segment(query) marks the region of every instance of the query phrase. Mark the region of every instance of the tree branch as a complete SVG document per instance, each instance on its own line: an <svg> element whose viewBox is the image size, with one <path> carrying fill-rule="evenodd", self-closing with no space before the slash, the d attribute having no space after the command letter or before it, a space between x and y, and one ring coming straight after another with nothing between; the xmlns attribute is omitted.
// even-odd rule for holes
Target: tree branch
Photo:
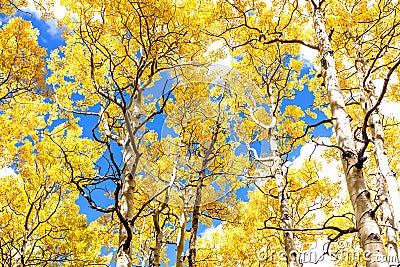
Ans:
<svg viewBox="0 0 400 267"><path fill-rule="evenodd" d="M387 90L388 84L391 76L394 71L400 64L400 58L390 69L385 78L384 81L383 87L380 95L377 101L373 107L367 112L364 118L364 120L362 128L362 135L364 142L364 143L363 147L359 150L358 155L358 159L357 166L358 168L362 168L364 160L364 154L368 145L370 141L368 137L367 132L368 123L369 119L372 114L378 107L380 105Z"/></svg>

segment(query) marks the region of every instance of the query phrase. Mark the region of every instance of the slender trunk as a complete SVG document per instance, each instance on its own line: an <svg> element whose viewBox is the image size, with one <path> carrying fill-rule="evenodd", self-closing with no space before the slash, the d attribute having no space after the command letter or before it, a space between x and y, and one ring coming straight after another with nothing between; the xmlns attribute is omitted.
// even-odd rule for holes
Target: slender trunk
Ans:
<svg viewBox="0 0 400 267"><path fill-rule="evenodd" d="M29 211L26 217L25 228L24 234L23 235L21 247L20 247L16 256L16 267L22 267L26 266L26 261L25 256L29 246L28 243L30 243L27 237L31 234L31 230L34 224L38 218L37 213L38 211L34 214L31 222L29 224L28 222L30 218L30 214L33 209L34 211L34 203L32 203Z"/></svg>
<svg viewBox="0 0 400 267"><path fill-rule="evenodd" d="M159 207L155 209L153 216L153 221L155 229L156 235L155 237L154 256L151 262L150 261L150 266L152 266L157 267L161 265L161 254L163 238L164 230L163 232L163 228L162 224L160 227L160 215L163 210L167 207L170 199L171 189L176 179L177 168L179 157L179 153L174 164L174 166L172 174L168 185L165 192L165 196L164 200L160 205Z"/></svg>
<svg viewBox="0 0 400 267"><path fill-rule="evenodd" d="M199 178L196 189L196 196L193 211L192 225L190 235L189 247L188 264L189 267L195 267L196 265L196 244L198 228L200 216L200 207L202 195L203 178L204 180L205 175L204 171L203 171L200 178Z"/></svg>
<svg viewBox="0 0 400 267"><path fill-rule="evenodd" d="M33 213L32 220L28 222L30 218L31 214L31 212L35 210L34 204L35 202L31 204L28 214L26 216L25 227L25 231L22 239L22 243L17 255L17 263L16 267L22 267L26 266L26 261L25 257L26 253L29 249L30 246L28 244L30 243L28 238L31 234L31 230L38 219L38 212L40 211L36 211L34 215Z"/></svg>
<svg viewBox="0 0 400 267"><path fill-rule="evenodd" d="M380 172L383 176L387 184L389 194L393 208L394 212L395 225L393 226L397 227L400 217L400 200L397 181L393 171L390 168L386 150L385 151L384 144L383 129L381 123L380 125L380 120L373 119L371 123L373 123L374 127L371 131L374 144L374 150L375 156Z"/></svg>
<svg viewBox="0 0 400 267"><path fill-rule="evenodd" d="M378 172L376 176L379 184L378 191L378 195L382 208L381 207L382 213L382 220L385 226L386 230L386 239L387 255L387 259L389 263L389 266L393 267L398 266L399 262L398 252L397 237L396 229L393 227L394 223L393 214L387 195L386 182L383 176Z"/></svg>
<svg viewBox="0 0 400 267"><path fill-rule="evenodd" d="M197 173L199 173L199 178L197 182L195 200L193 211L192 224L190 236L189 244L188 267L196 267L196 244L200 215L200 207L202 199L202 193L203 183L206 178L206 170L209 163L214 152L214 146L217 140L218 135L221 130L221 126L220 121L222 112L221 111L221 104L224 98L223 96L219 99L218 108L218 113L216 117L215 128L213 129L213 133L210 144L207 149L205 149L204 157L202 163L201 170Z"/></svg>
<svg viewBox="0 0 400 267"><path fill-rule="evenodd" d="M138 90L136 95L132 101L133 109L130 116L130 110L125 111L124 116L124 120L127 132L124 148L123 155L124 168L123 171L124 178L122 182L122 187L120 203L120 213L121 219L119 234L119 247L117 257L117 262L116 267L131 267L131 250L132 228L130 223L134 215L134 200L135 178L136 171L140 156L135 142L134 133L140 125L141 99L142 90Z"/></svg>
<svg viewBox="0 0 400 267"><path fill-rule="evenodd" d="M386 260L385 249L380 234L380 230L374 217L373 210L370 198L370 193L366 185L366 181L363 176L362 169L359 165L352 132L350 126L349 116L346 111L343 96L339 87L331 43L325 27L325 21L323 12L318 3L313 2L314 6L313 18L314 22L314 28L319 45L319 50L322 57L321 62L321 69L325 84L332 114L333 124L335 129L338 145L342 151L342 162L344 171L346 178L347 187L352 205L355 213L357 230L358 230L361 245L366 255L366 264L373 267L384 266L388 266Z"/></svg>
<svg viewBox="0 0 400 267"><path fill-rule="evenodd" d="M132 175L130 173L125 175L125 177L122 189L122 196L120 201L121 203L120 208L121 206L121 214L124 220L128 221L132 219L134 214L133 210L134 194L135 183ZM119 250L117 256L117 267L131 267L131 255L130 244L127 244L127 240L132 238L131 227L127 228L127 226L120 222L119 239Z"/></svg>
<svg viewBox="0 0 400 267"><path fill-rule="evenodd" d="M261 163L265 166L268 166L268 162L273 162L273 171L278 187L278 196L280 204L281 219L283 223L282 229L292 229L293 227L292 219L290 213L290 208L288 202L288 197L286 193L286 184L284 168L282 160L278 152L278 144L276 139L276 135L274 131L275 127L276 127L277 117L274 113L277 107L278 103L275 102L275 98L271 92L269 92L269 98L271 105L270 112L272 115L272 119L269 125L266 125L260 122L254 115L254 108L250 108L250 115L254 122L266 130L268 133L269 140L272 157L259 157L256 150L249 147L249 148L254 154L255 160ZM292 231L287 231L283 230L285 250L287 259L287 266L292 267L300 267L298 250L294 240L294 235Z"/></svg>
<svg viewBox="0 0 400 267"><path fill-rule="evenodd" d="M398 233L397 226L399 225L397 219L398 214L396 214L399 210L397 209L398 203L394 202L392 196L397 193L398 195L397 186L397 181L395 186L389 181L395 178L391 171L390 172L385 172L382 170L389 169L388 164L387 158L386 154L381 154L381 152L376 152L384 147L382 143L382 147L378 148L376 146L380 146L379 142L375 141L375 156L380 172L380 176L382 181L379 182L383 184L383 188L379 191L383 190L383 196L382 200L384 221L387 226L386 237L388 252L388 256L389 262L391 266L398 266L399 262L399 257L397 241L398 243ZM385 186L386 184L389 192L389 197L391 198L391 202L389 205L388 199L386 195L387 190ZM381 155L385 159L379 158Z"/></svg>
<svg viewBox="0 0 400 267"><path fill-rule="evenodd" d="M274 165L275 177L277 181L278 189L278 195L280 203L281 219L283 223L283 229L289 229L293 228L292 218L289 211L288 197L286 193L286 186L285 175L283 171L283 165L281 157L278 154L276 140L275 136L271 136L270 139L271 148L273 148L272 153ZM298 259L298 251L294 239L294 235L292 231L283 231L285 248L287 260L287 267L299 267L300 265Z"/></svg>
<svg viewBox="0 0 400 267"><path fill-rule="evenodd" d="M378 196L382 204L382 213L383 221L386 227L386 241L388 259L390 266L398 266L397 228L399 215L400 210L396 209L400 201L399 193L396 180L389 166L386 151L384 147L384 135L379 113L377 111L372 113L369 119L369 124L371 127L372 140L374 143L374 153L377 166L379 170L376 176L379 184ZM355 45L357 52L356 68L360 86L362 90L361 104L365 115L376 103L376 88L372 80L368 76L364 83L367 63L365 59L360 45L356 40ZM390 199L393 209L390 206L387 194L388 190Z"/></svg>
<svg viewBox="0 0 400 267"><path fill-rule="evenodd" d="M139 243L140 245L139 250L141 254L141 265L142 267L149 266L152 258L151 259L152 252L150 247L150 249L148 248L146 243L144 240L146 237L145 233L146 229L147 222L146 221L146 217L144 217L142 223L141 229L139 231Z"/></svg>
<svg viewBox="0 0 400 267"><path fill-rule="evenodd" d="M184 257L184 247L186 228L187 223L188 219L187 205L185 205L182 211L179 221L179 234L177 238L177 244L176 259L177 259L176 263L176 267L183 267Z"/></svg>
<svg viewBox="0 0 400 267"><path fill-rule="evenodd" d="M278 184L279 195L280 205L281 217L283 224L283 229L289 229L293 228L292 220L289 212L288 199L286 194L285 189L284 177L280 174L277 173L275 177L276 177ZM287 267L300 267L299 262L298 251L294 239L294 235L292 231L287 231L283 230L284 238L285 249L287 260Z"/></svg>
<svg viewBox="0 0 400 267"><path fill-rule="evenodd" d="M163 235L163 230L161 226L160 228L159 218L160 220L160 210L157 209L154 213L153 216L153 220L156 233L154 251L154 256L152 264L150 264L150 266L159 267L160 265L160 258L162 245Z"/></svg>
<svg viewBox="0 0 400 267"><path fill-rule="evenodd" d="M398 184L393 172L390 168L386 150L384 147L384 133L378 108L376 111L372 113L369 119L369 123L371 126L372 139L374 143L374 152L377 165L388 186L388 191L391 202L393 206L395 223L395 228L400 220L400 194L398 188ZM367 64L360 46L357 42L356 45L358 57L356 61L357 62L356 66L360 83L359 83L363 93L363 108L365 113L373 107L377 102L378 91L371 78L367 77L364 84Z"/></svg>

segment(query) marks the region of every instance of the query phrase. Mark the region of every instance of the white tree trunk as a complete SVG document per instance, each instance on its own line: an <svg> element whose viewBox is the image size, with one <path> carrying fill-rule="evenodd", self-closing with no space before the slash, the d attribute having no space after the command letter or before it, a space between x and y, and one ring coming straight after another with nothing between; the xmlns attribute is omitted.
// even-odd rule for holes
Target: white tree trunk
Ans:
<svg viewBox="0 0 400 267"><path fill-rule="evenodd" d="M400 209L399 208L400 200L397 182L389 166L386 151L384 147L384 135L380 117L378 110L372 113L369 119L369 124L371 128L372 139L374 143L374 151L376 163L379 171L376 175L376 178L379 184L378 192L378 196L382 205L382 219L386 229L386 242L388 261L390 266L398 266L399 260L398 262L397 228ZM362 91L361 104L365 115L376 104L377 90L371 78L369 77L364 81L366 73L367 63L363 55L363 52L358 42L356 40L355 45L357 52L356 68L360 87ZM389 191L390 202L394 203L391 208L387 195L388 189Z"/></svg>
<svg viewBox="0 0 400 267"><path fill-rule="evenodd" d="M134 196L133 196L135 185L134 178L130 173L126 173L122 189L122 196L120 201L121 213L124 219L128 221L132 219L134 214L133 210ZM128 231L124 225L120 222L119 239L119 250L117 256L117 262L116 267L132 267L131 261L131 257L130 244L128 249L124 248L124 245L128 238Z"/></svg>
<svg viewBox="0 0 400 267"><path fill-rule="evenodd" d="M332 114L333 124L335 129L338 145L342 150L342 159L343 167L346 177L347 187L352 205L355 213L357 230L358 230L361 245L366 255L366 264L371 267L388 266L385 250L380 234L380 230L376 221L372 213L373 209L370 199L370 195L361 168L357 168L357 154L350 125L349 117L346 111L343 97L339 86L331 44L325 26L325 20L323 12L319 4L314 4L313 18L314 22L314 28L319 45L319 49L321 56L321 68L324 79Z"/></svg>
<svg viewBox="0 0 400 267"><path fill-rule="evenodd" d="M179 221L179 233L177 238L177 242L176 261L176 267L183 267L184 257L185 236L186 231L186 227L188 219L188 213L187 209L185 204L185 206L182 211Z"/></svg>
<svg viewBox="0 0 400 267"><path fill-rule="evenodd" d="M387 190L386 189L386 182L383 176L379 172L376 176L378 180L379 185L378 190L378 195L380 203L382 203L381 207L382 213L382 220L385 226L386 230L386 237L387 257L389 264L389 266L393 267L398 266L399 263L397 239L397 229L393 227L394 223L393 214L388 198L386 194Z"/></svg>
<svg viewBox="0 0 400 267"><path fill-rule="evenodd" d="M286 181L285 179L286 171L283 171L284 168L282 160L278 152L278 145L274 131L277 119L273 113L276 107L275 99L270 92L271 112L272 117L270 125L266 125L260 122L255 116L252 109L250 111L250 115L254 122L269 132L269 140L272 156L263 158L258 156L255 149L249 148L254 154L255 160L256 160L266 166L268 165L268 161L273 161L273 174L277 182L278 192L278 196L280 203L281 218L283 223L282 229L292 229L293 227L292 218L290 214L290 208L288 202L288 197L285 190L286 186ZM298 250L294 240L294 235L292 231L287 231L283 230L284 243L287 260L287 267L300 267Z"/></svg>
<svg viewBox="0 0 400 267"><path fill-rule="evenodd" d="M123 172L124 177L122 185L120 204L120 211L122 219L126 221L126 224L120 223L119 240L119 247L117 255L117 262L116 267L132 267L131 250L131 246L132 230L130 223L134 215L134 200L135 178L137 166L140 158L140 154L136 146L134 132L140 126L141 104L141 100L142 90L138 90L132 100L132 104L133 108L131 112L128 108L124 115L124 120L127 133L126 135L123 156L124 167Z"/></svg>
<svg viewBox="0 0 400 267"><path fill-rule="evenodd" d="M154 253L154 257L150 266L159 267L161 264L161 256L162 246L164 231L162 227L161 225L160 227L160 215L163 210L167 207L169 202L171 191L171 189L176 179L176 175L179 156L179 153L178 155L174 165L173 171L171 176L170 181L166 189L165 190L165 196L164 200L160 205L160 206L155 209L153 216L153 221L155 229L156 234L155 239Z"/></svg>
<svg viewBox="0 0 400 267"><path fill-rule="evenodd" d="M398 223L400 220L400 194L398 188L398 184L394 173L391 169L389 164L386 150L384 147L384 133L378 108L375 112L372 113L369 119L369 124L371 128L372 139L374 143L374 152L378 168L386 181L391 202L393 207L395 223L394 227L397 227ZM367 63L363 55L363 52L359 44L356 41L355 45L357 50L358 57L356 61L358 77L360 86L363 92L363 108L365 113L373 107L374 107L377 102L377 98L379 93L371 78L367 77L364 85L365 74L366 76Z"/></svg>
<svg viewBox="0 0 400 267"><path fill-rule="evenodd" d="M278 190L278 196L280 203L281 218L283 223L283 229L292 229L293 227L292 218L289 211L288 197L286 191L286 186L285 175L283 169L283 164L282 160L278 154L278 150L273 150L274 163L275 179L277 180ZM294 235L292 231L283 231L285 248L287 260L287 267L299 267L300 265L298 260L299 256L297 248L294 239ZM276 140L273 135L270 139L271 147L277 148Z"/></svg>

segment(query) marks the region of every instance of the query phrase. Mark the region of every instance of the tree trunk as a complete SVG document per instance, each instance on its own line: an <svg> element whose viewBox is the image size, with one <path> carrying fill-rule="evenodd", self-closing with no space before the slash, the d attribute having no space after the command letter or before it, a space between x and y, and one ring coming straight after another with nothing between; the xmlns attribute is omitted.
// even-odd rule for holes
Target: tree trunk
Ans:
<svg viewBox="0 0 400 267"><path fill-rule="evenodd" d="M177 240L176 265L176 267L183 267L184 257L184 246L187 221L188 221L188 213L185 205L181 214L179 221L180 225L179 226L179 234Z"/></svg>
<svg viewBox="0 0 400 267"><path fill-rule="evenodd" d="M260 122L254 115L254 108L250 108L250 115L254 122L266 130L270 134L268 134L271 153L271 157L260 157L255 149L249 148L254 154L255 160L261 163L265 166L268 166L268 162L273 162L273 174L277 182L278 196L280 204L281 219L283 224L281 229L292 229L293 227L292 218L290 214L290 208L288 202L288 197L285 191L286 187L286 182L285 177L287 173L283 171L284 169L283 162L278 152L278 145L275 132L277 117L274 113L277 109L278 104L273 96L272 92L269 92L269 98L271 105L270 111L271 117L271 121L269 125L266 125ZM287 260L287 266L292 267L300 267L298 250L294 240L294 235L292 231L287 231L283 230L284 243Z"/></svg>
<svg viewBox="0 0 400 267"><path fill-rule="evenodd" d="M372 139L374 143L374 152L377 165L387 184L390 198L393 207L395 223L395 228L400 220L400 196L398 188L398 184L395 176L389 165L386 149L384 147L384 133L378 108L376 111L372 113L369 119L369 125L371 125L371 129ZM367 67L367 63L363 55L363 52L358 42L355 42L358 58L357 56L356 65L359 82L363 95L362 103L365 115L377 102L378 91L371 78L369 77L364 81Z"/></svg>
<svg viewBox="0 0 400 267"><path fill-rule="evenodd" d="M189 245L188 266L191 267L196 267L196 244L200 215L200 207L202 199L202 190L204 181L207 177L206 172L207 166L211 160L212 155L215 151L214 145L215 145L219 134L221 130L221 126L220 121L222 112L221 109L221 103L225 97L221 97L219 101L218 108L218 112L216 118L215 127L213 130L213 134L209 146L205 149L201 169L198 173L199 173L199 177L197 182L195 200L193 211L191 232L190 235Z"/></svg>
<svg viewBox="0 0 400 267"><path fill-rule="evenodd" d="M120 204L119 203L120 211L120 217L119 246L117 257L117 262L116 267L132 267L131 251L132 227L130 223L134 215L134 200L135 178L137 166L141 155L139 152L135 142L134 131L136 131L140 124L141 106L141 100L142 90L137 90L135 95L132 100L133 109L130 113L129 106L124 113L124 120L127 134L126 135L123 156L124 167L123 172L124 178L122 182L122 188Z"/></svg>
<svg viewBox="0 0 400 267"><path fill-rule="evenodd" d="M153 216L153 220L156 233L154 251L154 256L152 264L150 264L150 266L159 267L160 265L160 257L162 245L163 235L163 231L162 227L160 227L159 219L160 211L158 208L154 213Z"/></svg>
<svg viewBox="0 0 400 267"><path fill-rule="evenodd" d="M319 45L319 51L321 55L321 69L327 91L329 101L332 114L333 124L335 129L338 145L342 151L342 162L344 171L346 178L347 187L352 205L355 213L357 230L358 230L361 245L366 255L366 265L372 267L387 266L385 250L380 234L380 230L372 212L373 210L368 189L362 173L362 169L359 165L352 132L350 126L349 116L346 111L343 96L339 87L331 43L325 28L325 21L323 11L318 3L313 2L314 6L313 16L314 24L314 28Z"/></svg>
<svg viewBox="0 0 400 267"><path fill-rule="evenodd" d="M399 214L398 206L400 202L399 192L396 179L393 174L388 163L387 154L384 145L384 135L380 117L378 110L372 113L369 119L369 125L371 125L371 129L372 139L374 143L374 151L376 163L379 171L376 175L376 178L379 184L378 192L378 196L382 205L382 219L386 229L386 236L387 258L390 266L398 266L398 262L397 229ZM367 63L363 55L363 52L358 42L356 40L355 45L357 52L356 68L360 87L362 91L361 104L365 115L377 103L376 98L377 90L372 80L368 76L364 83L366 72ZM388 189L390 200L393 203L391 208L387 195Z"/></svg>
<svg viewBox="0 0 400 267"><path fill-rule="evenodd" d="M195 267L196 265L196 242L200 216L200 207L202 195L202 190L203 180L205 176L205 175L204 171L203 171L198 181L196 189L196 196L193 210L192 225L190 235L189 247L188 264L189 267Z"/></svg>
<svg viewBox="0 0 400 267"><path fill-rule="evenodd" d="M275 176L276 181L277 179L278 191L278 195L280 203L281 219L283 223L282 229L293 229L292 218L289 211L288 197L286 193L286 185L285 176L283 170L283 165L281 157L278 154L276 140L275 136L270 137L270 142L272 150L274 166ZM287 260L287 267L299 267L300 265L298 259L298 251L294 239L294 235L292 231L283 231L285 248Z"/></svg>
<svg viewBox="0 0 400 267"><path fill-rule="evenodd" d="M389 263L389 266L393 267L398 266L399 262L398 253L397 237L396 228L393 227L394 223L393 214L386 192L387 192L386 187L386 182L383 176L378 172L376 176L379 184L378 190L378 194L379 200L382 205L382 220L385 226L386 230L386 239L387 255L387 259Z"/></svg>
<svg viewBox="0 0 400 267"><path fill-rule="evenodd" d="M117 256L117 262L116 267L131 267L131 259L130 240L132 237L132 231L130 227L128 227L121 222L120 224L119 237L119 248ZM133 217L133 207L134 199L133 192L134 194L135 183L132 175L129 172L125 177L122 189L122 196L120 202L121 211L120 212L125 221L130 221Z"/></svg>
<svg viewBox="0 0 400 267"><path fill-rule="evenodd" d="M178 156L175 162L172 175L169 183L167 188L166 188L164 201L160 204L160 205L154 212L153 217L153 221L156 233L155 239L154 256L151 266L159 267L161 264L160 258L161 254L163 237L164 232L162 226L160 226L160 215L163 210L168 206L168 201L169 203L171 189L176 179L176 174L179 156Z"/></svg>

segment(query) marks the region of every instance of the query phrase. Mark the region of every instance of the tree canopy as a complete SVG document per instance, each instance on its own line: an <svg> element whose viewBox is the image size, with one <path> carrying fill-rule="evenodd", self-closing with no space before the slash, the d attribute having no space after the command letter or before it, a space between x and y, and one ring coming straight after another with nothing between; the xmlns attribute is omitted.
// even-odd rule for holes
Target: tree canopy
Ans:
<svg viewBox="0 0 400 267"><path fill-rule="evenodd" d="M398 245L398 226L400 219L400 198L398 182L400 137L399 68L400 63L398 2L394 0L376 1L305 0L224 0L202 1L193 0L107 1L72 0L50 1L8 1L0 1L0 118L2 122L0 160L0 253L2 266L177 266L307 266L313 264L336 266L396 266L400 264ZM62 44L54 49L38 27L57 23L59 29L54 37ZM65 8L64 16L57 16L56 6Z"/></svg>

